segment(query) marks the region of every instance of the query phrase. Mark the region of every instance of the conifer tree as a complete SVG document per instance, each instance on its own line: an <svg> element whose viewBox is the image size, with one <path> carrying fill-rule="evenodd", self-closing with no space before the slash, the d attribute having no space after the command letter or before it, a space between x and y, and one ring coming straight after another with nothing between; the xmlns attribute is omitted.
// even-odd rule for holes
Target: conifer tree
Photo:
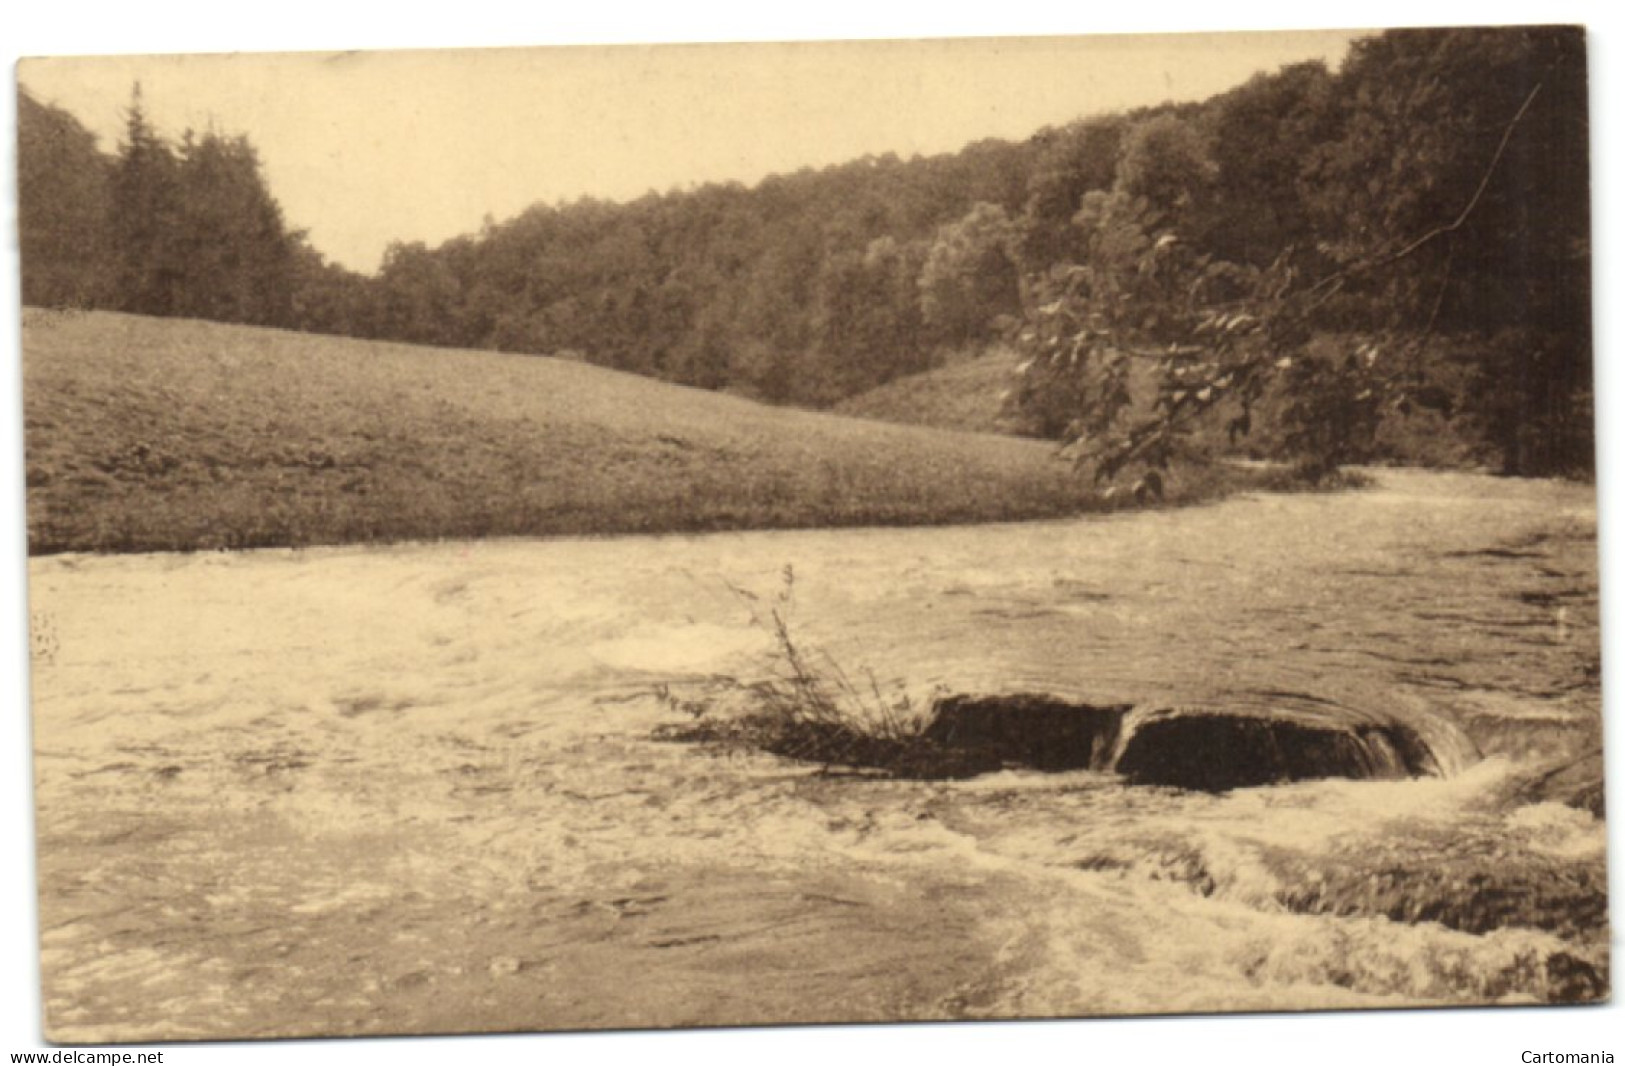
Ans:
<svg viewBox="0 0 1625 1066"><path fill-rule="evenodd" d="M181 302L175 313L221 321L283 326L291 320L295 260L293 240L284 227L281 211L262 178L257 152L244 136L226 137L211 131L198 138L188 133L179 155L178 180L181 197L176 242L182 279Z"/></svg>
<svg viewBox="0 0 1625 1066"><path fill-rule="evenodd" d="M122 310L151 315L173 315L183 303L181 289L183 279L177 238L182 207L175 155L146 118L140 83L135 84L126 117L126 129L112 181L108 229L113 261L115 304Z"/></svg>

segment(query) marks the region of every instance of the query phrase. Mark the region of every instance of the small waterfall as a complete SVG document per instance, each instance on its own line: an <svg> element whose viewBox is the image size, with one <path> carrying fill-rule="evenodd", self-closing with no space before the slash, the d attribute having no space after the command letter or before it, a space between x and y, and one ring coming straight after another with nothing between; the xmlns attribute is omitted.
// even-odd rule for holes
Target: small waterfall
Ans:
<svg viewBox="0 0 1625 1066"><path fill-rule="evenodd" d="M1413 758L1427 760L1429 765L1426 772L1434 776L1453 777L1483 759L1483 751L1467 731L1453 721L1433 715L1419 714L1407 718L1403 731L1405 736L1420 749Z"/></svg>

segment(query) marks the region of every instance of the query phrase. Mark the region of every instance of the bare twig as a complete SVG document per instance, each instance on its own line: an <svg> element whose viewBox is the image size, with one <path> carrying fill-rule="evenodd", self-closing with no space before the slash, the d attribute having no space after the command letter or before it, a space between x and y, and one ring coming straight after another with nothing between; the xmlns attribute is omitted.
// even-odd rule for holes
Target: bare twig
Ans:
<svg viewBox="0 0 1625 1066"><path fill-rule="evenodd" d="M1476 209L1496 172L1513 133L1532 105L1542 88L1541 83L1537 83L1525 98L1517 111L1507 123L1494 153L1473 194L1452 222L1435 228L1410 241L1395 252L1353 265L1320 279L1306 291L1312 293L1332 284L1340 285L1344 280L1365 274L1405 259L1437 238L1460 230Z"/></svg>
<svg viewBox="0 0 1625 1066"><path fill-rule="evenodd" d="M1421 236L1390 256L1372 265L1373 269L1399 261L1438 237L1459 230L1477 207L1498 167L1501 159L1516 127L1530 108L1541 89L1541 83L1536 83L1516 113L1507 124L1495 152L1472 197L1453 221L1447 225L1441 226Z"/></svg>

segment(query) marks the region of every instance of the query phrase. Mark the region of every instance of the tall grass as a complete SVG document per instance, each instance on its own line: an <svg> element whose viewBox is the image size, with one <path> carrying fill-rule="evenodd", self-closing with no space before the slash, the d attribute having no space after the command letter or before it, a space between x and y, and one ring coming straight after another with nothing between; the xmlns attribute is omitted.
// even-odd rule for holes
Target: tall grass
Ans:
<svg viewBox="0 0 1625 1066"><path fill-rule="evenodd" d="M766 677L746 682L733 678L715 678L698 697L682 697L664 685L656 693L667 706L691 719L686 726L661 730L664 738L703 742L731 750L754 749L817 765L826 773L841 768L900 777L933 779L966 777L998 768L984 757L945 747L925 735L932 708L919 705L898 685L890 695L872 670L865 668L856 679L825 651L808 645L794 633L795 577L793 566L785 565L779 589L769 598L733 585L730 589L750 611L753 624L770 634L774 642Z"/></svg>

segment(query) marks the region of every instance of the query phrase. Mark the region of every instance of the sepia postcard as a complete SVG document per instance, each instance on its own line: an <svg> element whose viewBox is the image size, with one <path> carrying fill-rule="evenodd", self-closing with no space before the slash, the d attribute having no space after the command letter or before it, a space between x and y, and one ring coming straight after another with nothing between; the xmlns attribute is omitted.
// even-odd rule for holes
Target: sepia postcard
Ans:
<svg viewBox="0 0 1625 1066"><path fill-rule="evenodd" d="M1587 32L1577 25L1421 29L23 59L17 69L17 188L40 999L46 1040L67 1045L1605 1003L1611 995L1601 683Z"/></svg>

